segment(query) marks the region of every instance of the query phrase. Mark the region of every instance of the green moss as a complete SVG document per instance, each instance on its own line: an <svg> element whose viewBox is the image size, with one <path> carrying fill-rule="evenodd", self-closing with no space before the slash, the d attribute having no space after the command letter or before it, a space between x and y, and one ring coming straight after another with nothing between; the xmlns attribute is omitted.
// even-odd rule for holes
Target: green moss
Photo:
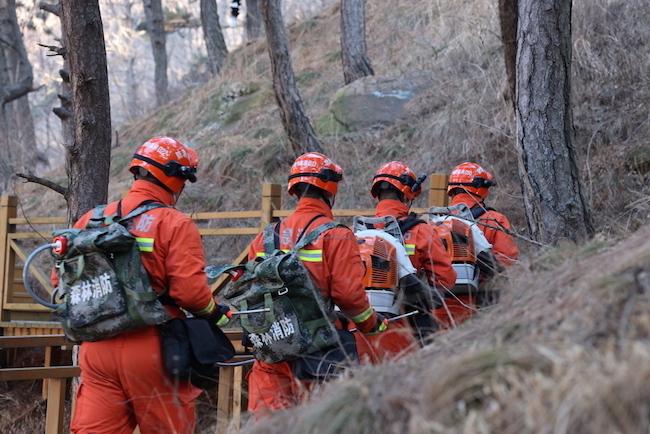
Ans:
<svg viewBox="0 0 650 434"><path fill-rule="evenodd" d="M344 125L343 125L337 121L331 112L329 112L322 116L321 116L315 120L315 127L316 131L319 136L331 136L341 134L349 131Z"/></svg>
<svg viewBox="0 0 650 434"><path fill-rule="evenodd" d="M274 133L274 130L268 128L263 127L252 131L253 132L249 135L253 138L258 139L264 139L270 136Z"/></svg>
<svg viewBox="0 0 650 434"><path fill-rule="evenodd" d="M227 110L224 121L224 126L230 125L242 119L243 116L249 111L262 105L266 100L268 93L261 91L257 91L250 94L236 99L232 105Z"/></svg>
<svg viewBox="0 0 650 434"><path fill-rule="evenodd" d="M341 52L340 50L336 50L325 54L325 59L330 63L340 62L341 58Z"/></svg>

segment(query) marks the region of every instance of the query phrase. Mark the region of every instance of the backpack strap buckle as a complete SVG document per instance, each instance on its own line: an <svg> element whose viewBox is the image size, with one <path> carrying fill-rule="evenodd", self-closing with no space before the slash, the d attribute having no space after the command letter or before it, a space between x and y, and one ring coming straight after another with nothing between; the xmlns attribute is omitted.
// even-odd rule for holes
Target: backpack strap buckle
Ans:
<svg viewBox="0 0 650 434"><path fill-rule="evenodd" d="M282 288L276 293L280 296L284 295L288 293L288 289L286 286Z"/></svg>

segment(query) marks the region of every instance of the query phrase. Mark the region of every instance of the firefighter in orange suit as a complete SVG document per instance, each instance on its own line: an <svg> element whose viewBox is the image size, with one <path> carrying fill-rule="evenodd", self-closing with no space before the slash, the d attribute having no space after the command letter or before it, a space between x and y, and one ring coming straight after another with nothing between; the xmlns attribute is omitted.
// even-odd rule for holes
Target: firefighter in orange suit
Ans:
<svg viewBox="0 0 650 434"><path fill-rule="evenodd" d="M158 202L167 207L152 209L130 221L129 231L136 237L141 254L141 260L154 290L163 295L161 299L171 315L175 317L183 316L182 308L196 315L211 318L221 324L225 313L214 301L203 270L205 265L203 249L198 229L189 217L173 207L182 191L186 181L195 182L198 157L194 151L171 137L151 138L137 150L129 167L135 179L129 192L122 200L108 205L105 214L125 215L145 203ZM138 424L141 433L193 433L195 425L194 401L201 391L188 383L175 384L165 373L162 362L160 336L157 326L148 326L99 341L82 343L79 358L81 381L71 426L72 433L115 434L120 433L131 434ZM78 228L84 228L92 215L89 211L74 225Z"/></svg>
<svg viewBox="0 0 650 434"><path fill-rule="evenodd" d="M488 189L496 184L492 175L476 163L466 162L454 168L450 176L447 191L450 198L450 205L464 204L469 207L475 220L492 247L493 260L482 263L489 264L486 268L492 268L486 272L490 275L502 268L510 265L516 261L519 253L518 248L511 235L507 233L511 228L510 223L506 216L491 208L486 207L484 201L488 194ZM473 315L482 301L474 294L448 296L445 300L445 307L436 309L435 314L438 321L443 327L451 327L464 321ZM481 278L481 282L485 282L485 278Z"/></svg>
<svg viewBox="0 0 650 434"><path fill-rule="evenodd" d="M466 204L470 209L474 218L487 239L492 245L492 250L500 268L509 266L517 261L519 254L519 249L513 238L509 233L511 229L511 223L505 215L485 205L485 200L489 193L489 188L496 185L493 175L474 162L465 162L454 168L450 175L447 192L451 200L451 205L456 205L462 203Z"/></svg>
<svg viewBox="0 0 650 434"><path fill-rule="evenodd" d="M354 235L348 228L336 227L325 232L313 243L306 246L310 257L302 261L325 300L332 300L362 333L378 333L384 331L387 326L370 306L362 282L365 271ZM288 193L299 198L295 211L281 222L277 231L281 249L290 249L300 237L321 225L333 221L332 206L342 174L342 169L326 156L312 152L298 157L292 165L288 183ZM293 373L291 360L270 364L256 360L249 376L249 399L248 408L258 416L273 410L288 408L298 403L309 387L309 383L298 380ZM264 253L262 233L251 244L248 257L250 261Z"/></svg>
<svg viewBox="0 0 650 434"><path fill-rule="evenodd" d="M403 229L402 233L406 251L418 274L425 277L429 284L442 292L446 289L454 286L456 275L449 258L441 241L435 234L433 227L418 219L416 215L409 213L412 201L421 193L421 182L425 179L418 180L415 174L405 163L393 161L380 167L373 178L371 193L378 201L375 212L376 217L392 216L396 218ZM384 334L363 340L372 344L370 348L357 338L357 342L360 354L370 350L376 353L374 359L383 359L396 356L418 347L408 320L402 319L391 324L391 328ZM432 318L420 318L425 321ZM412 325L419 327L411 321Z"/></svg>

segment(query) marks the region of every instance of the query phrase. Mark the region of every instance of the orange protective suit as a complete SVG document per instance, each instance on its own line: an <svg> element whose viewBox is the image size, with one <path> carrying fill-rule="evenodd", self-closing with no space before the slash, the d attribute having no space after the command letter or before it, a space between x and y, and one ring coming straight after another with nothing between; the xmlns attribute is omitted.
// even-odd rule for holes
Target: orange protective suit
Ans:
<svg viewBox="0 0 650 434"><path fill-rule="evenodd" d="M315 284L321 291L324 298L332 300L346 316L353 320L360 332L368 332L375 327L377 319L376 313L369 305L362 282L365 269L359 253L354 234L347 228L337 227L327 231L313 243L304 248L310 251L311 260L303 262ZM255 360L249 378L249 393L248 410L258 415L269 411L287 408L296 404L301 400L304 391L309 390L309 383L298 380L293 374L290 361L271 364ZM304 231L305 235L319 226L333 220L332 211L322 199L303 197L294 212L281 223L279 230L280 249L290 249ZM253 259L264 252L262 233L253 242L249 250L249 260ZM307 229L304 227L312 221Z"/></svg>
<svg viewBox="0 0 650 434"><path fill-rule="evenodd" d="M499 264L504 267L509 266L517 260L519 252L516 244L510 235L498 229L501 227L507 230L511 229L510 223L506 216L496 211L487 209L477 220L478 225L492 246L492 251ZM475 295L460 295L456 296L447 296L445 300L446 306L436 309L434 314L440 325L447 328L460 324L474 314L478 308ZM477 207L486 207L479 199L467 193L460 193L451 197L450 205L465 204L471 209Z"/></svg>
<svg viewBox="0 0 650 434"><path fill-rule="evenodd" d="M200 394L200 390L187 383L174 384L165 374L161 358L160 336L157 327L150 326L96 342L84 342L80 349L81 386L78 391L75 411L70 430L75 433L131 433L138 424L142 433L190 433L194 431L195 420L193 400ZM159 293L167 289L168 309L173 316L182 316L181 311L174 304L198 315L210 315L216 308L204 271L205 261L199 232L190 218L172 207L151 210L130 221L129 230L135 236L146 240L147 249L141 249L142 262L149 276L152 287ZM163 188L145 180L137 180L121 203L121 212L125 215L147 200L173 205L173 195ZM74 226L83 229L91 216L89 211ZM115 202L108 205L105 214L111 214L118 208Z"/></svg>
<svg viewBox="0 0 650 434"><path fill-rule="evenodd" d="M511 225L507 217L503 214L492 209L486 208L488 210L478 217L478 223L486 238L492 245L492 250L495 257L501 266L506 267L511 265L517 261L519 254L519 249L512 236L505 232L511 230ZM478 207L485 208L485 204L480 201L472 195L465 193L460 193L451 197L451 205L456 205L462 203L466 204L470 209Z"/></svg>
<svg viewBox="0 0 650 434"><path fill-rule="evenodd" d="M445 288L452 288L455 282L456 275L449 258L440 240L435 234L434 228L426 223L422 223L415 226L403 234L406 249L413 265L420 274L425 274L430 284L440 288L443 293ZM402 319L392 323L387 331L379 335L363 337L357 337L357 345L360 356L368 358L373 362L394 358L420 347L407 320ZM407 217L409 213L409 207L401 201L392 199L386 199L378 202L375 215L379 217L392 216L399 220Z"/></svg>

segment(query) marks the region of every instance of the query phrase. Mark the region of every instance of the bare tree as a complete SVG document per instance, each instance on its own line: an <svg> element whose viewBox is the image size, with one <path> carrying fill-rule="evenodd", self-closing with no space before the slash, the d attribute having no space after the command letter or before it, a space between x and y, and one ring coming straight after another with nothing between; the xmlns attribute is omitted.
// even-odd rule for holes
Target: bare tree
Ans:
<svg viewBox="0 0 650 434"><path fill-rule="evenodd" d="M66 57L69 63L74 121L74 139L67 149L68 192L67 196L69 221L75 221L85 212L97 205L107 202L111 144L111 125L107 67L103 28L98 0L61 0L61 17L64 43L66 47Z"/></svg>
<svg viewBox="0 0 650 434"><path fill-rule="evenodd" d="M17 21L15 0L0 0L0 49L3 53L2 68L0 75L0 98L2 105L2 114L6 128L5 133L6 146L11 147L9 154L11 158L4 161L8 166L17 167L27 165L47 164L45 157L37 148L33 119L28 98L28 93L34 91L32 67L27 56L21 31Z"/></svg>
<svg viewBox="0 0 650 434"><path fill-rule="evenodd" d="M224 63L227 56L227 48L224 39L219 21L218 9L216 0L200 0L200 7L201 23L205 42L208 56L208 62L210 70L213 75L218 75Z"/></svg>
<svg viewBox="0 0 650 434"><path fill-rule="evenodd" d="M341 54L344 78L345 83L348 84L360 78L374 74L374 72L367 54L365 28L365 0L341 0L341 36L340 40L341 46Z"/></svg>
<svg viewBox="0 0 650 434"><path fill-rule="evenodd" d="M281 119L293 151L296 156L309 151L324 152L316 136L305 110L297 87L289 53L288 43L281 12L280 0L262 0L261 7L272 71L274 93L280 109Z"/></svg>
<svg viewBox="0 0 650 434"><path fill-rule="evenodd" d="M508 83L508 97L512 103L514 109L516 109L516 65L517 43L517 26L518 0L498 0L499 17L501 32L501 37L504 49L504 56L506 72Z"/></svg>
<svg viewBox="0 0 650 434"><path fill-rule="evenodd" d="M260 7L260 0L246 0L246 18L245 25L246 37L247 41L252 41L257 39L262 36L262 19Z"/></svg>
<svg viewBox="0 0 650 434"><path fill-rule="evenodd" d="M519 169L529 230L537 241L554 243L563 238L578 240L590 236L593 232L589 210L582 193L578 169L572 139L572 116L570 99L571 55L571 0L519 0L518 12L517 91L517 122Z"/></svg>
<svg viewBox="0 0 650 434"><path fill-rule="evenodd" d="M151 42L155 68L155 85L156 99L159 104L163 104L169 101L168 87L167 68L166 35L164 24L164 14L161 0L143 0L143 3L148 34Z"/></svg>

